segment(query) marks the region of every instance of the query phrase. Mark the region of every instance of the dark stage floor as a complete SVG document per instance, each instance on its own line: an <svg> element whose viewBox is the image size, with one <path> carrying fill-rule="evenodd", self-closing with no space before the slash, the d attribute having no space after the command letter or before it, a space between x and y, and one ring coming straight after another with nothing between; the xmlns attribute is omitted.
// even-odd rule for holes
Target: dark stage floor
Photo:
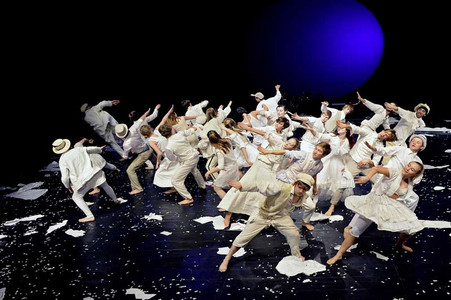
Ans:
<svg viewBox="0 0 451 300"><path fill-rule="evenodd" d="M0 299L28 299L148 299L155 293L154 299L398 299L451 299L450 252L451 228L426 228L410 240L415 253L406 253L393 249L398 234L379 231L373 226L358 240L358 246L344 257L342 261L324 271L309 275L301 274L289 277L278 272L275 267L286 256L290 255L289 248L282 236L272 228L264 231L246 247L246 255L231 260L228 272L219 274L218 267L225 256L217 254L218 248L230 246L239 231L215 230L211 222L202 224L193 220L201 217L221 215L216 209L219 199L210 186L205 196L195 189L193 177L188 178L188 188L195 193L195 203L187 208L176 205L181 196L164 195L162 190L152 185L153 171L142 169L139 173L141 182L145 182L145 193L129 196L129 182L125 173L126 163L111 159L109 152L104 156L123 170L120 174L107 173L108 181L119 196L129 201L118 207L109 206L105 194L84 197L86 201L95 202L91 207L97 219L94 223L81 224L76 221L83 216L60 181L59 172L41 172L30 174L29 183L43 181L39 189L49 190L35 201L3 197L0 220ZM451 133L428 132L428 147L420 156L427 165L443 168L428 168L421 183L415 189L420 196L420 202L416 212L420 219L451 221L450 177ZM335 246L341 243L343 229L353 215L341 203L335 211L345 219L337 222L322 221L314 222L315 231L301 231L301 252L306 258L323 264L336 253ZM5 222L34 215L44 215L35 220L19 222L8 227ZM83 236L77 237L66 234L67 229L86 231ZM47 234L49 227L65 220L66 225ZM325 212L329 202L319 201L317 211ZM163 216L161 221L144 219L151 213ZM299 226L301 213L297 212L293 216ZM373 251L389 258L384 260L377 257ZM237 221L245 216L234 215L232 221ZM17 189L12 190L4 189L0 192L4 195ZM142 294L125 294L130 291ZM163 231L173 233L164 236Z"/></svg>

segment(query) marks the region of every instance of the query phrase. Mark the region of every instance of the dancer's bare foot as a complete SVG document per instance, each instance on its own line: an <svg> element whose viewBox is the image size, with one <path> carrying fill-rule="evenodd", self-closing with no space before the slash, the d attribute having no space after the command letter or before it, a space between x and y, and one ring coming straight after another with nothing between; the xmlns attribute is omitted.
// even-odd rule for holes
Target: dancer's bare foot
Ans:
<svg viewBox="0 0 451 300"><path fill-rule="evenodd" d="M305 261L305 257L302 256L302 255L298 255L300 256L296 256L301 259L302 263L303 262Z"/></svg>
<svg viewBox="0 0 451 300"><path fill-rule="evenodd" d="M413 249L411 247L407 246L403 243L397 243L395 247L399 249L405 250L406 251L410 253L414 252L413 251Z"/></svg>
<svg viewBox="0 0 451 300"><path fill-rule="evenodd" d="M306 223L303 221L302 221L301 225L307 228L307 229L311 231L314 230L314 226L308 223Z"/></svg>
<svg viewBox="0 0 451 300"><path fill-rule="evenodd" d="M132 190L132 191L128 193L131 195L137 194L143 192L143 190Z"/></svg>
<svg viewBox="0 0 451 300"><path fill-rule="evenodd" d="M224 259L220 266L219 267L219 272L226 272L228 267L229 260L228 259Z"/></svg>
<svg viewBox="0 0 451 300"><path fill-rule="evenodd" d="M89 195L93 195L99 193L100 191L100 189L96 187L90 192L89 191Z"/></svg>
<svg viewBox="0 0 451 300"><path fill-rule="evenodd" d="M177 203L180 205L188 205L194 202L194 200L192 199L185 199Z"/></svg>
<svg viewBox="0 0 451 300"><path fill-rule="evenodd" d="M176 191L176 189L172 187L172 188L164 192L164 194L169 194L177 192Z"/></svg>
<svg viewBox="0 0 451 300"><path fill-rule="evenodd" d="M232 213L228 212L227 212L225 216L224 221L225 228L228 228L230 225L231 217Z"/></svg>
<svg viewBox="0 0 451 300"><path fill-rule="evenodd" d="M325 215L330 217L333 213L334 212L334 208L332 207L330 207L326 213L325 214Z"/></svg>
<svg viewBox="0 0 451 300"><path fill-rule="evenodd" d="M87 217L77 220L82 223L94 221L95 220L94 216L90 216L92 217Z"/></svg>
<svg viewBox="0 0 451 300"><path fill-rule="evenodd" d="M337 262L337 261L342 259L342 256L338 255L335 255L335 256L327 261L327 264L332 265Z"/></svg>

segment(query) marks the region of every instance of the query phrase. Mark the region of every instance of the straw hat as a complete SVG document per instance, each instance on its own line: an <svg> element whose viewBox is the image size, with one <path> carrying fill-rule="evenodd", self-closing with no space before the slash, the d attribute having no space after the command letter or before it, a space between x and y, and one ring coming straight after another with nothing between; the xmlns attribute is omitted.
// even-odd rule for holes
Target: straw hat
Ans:
<svg viewBox="0 0 451 300"><path fill-rule="evenodd" d="M56 139L52 144L53 149L52 149L54 153L59 154L65 153L69 148L70 148L71 144L70 140L66 139Z"/></svg>
<svg viewBox="0 0 451 300"><path fill-rule="evenodd" d="M313 186L314 182L314 180L312 176L305 173L299 173L296 177L296 181L300 181L305 184L309 186L309 187Z"/></svg>
<svg viewBox="0 0 451 300"><path fill-rule="evenodd" d="M126 124L117 124L115 127L115 131L116 135L120 138L123 138L127 136L128 132L128 128Z"/></svg>
<svg viewBox="0 0 451 300"><path fill-rule="evenodd" d="M430 107L425 103L419 103L419 104L415 106L414 111L416 111L421 108L422 108L426 110L426 114L428 114L430 111Z"/></svg>
<svg viewBox="0 0 451 300"><path fill-rule="evenodd" d="M88 106L88 103L84 103L80 108L81 113L82 112L85 112Z"/></svg>
<svg viewBox="0 0 451 300"><path fill-rule="evenodd" d="M258 92L254 94L251 94L251 96L256 97L262 99L264 99L264 95L260 92Z"/></svg>

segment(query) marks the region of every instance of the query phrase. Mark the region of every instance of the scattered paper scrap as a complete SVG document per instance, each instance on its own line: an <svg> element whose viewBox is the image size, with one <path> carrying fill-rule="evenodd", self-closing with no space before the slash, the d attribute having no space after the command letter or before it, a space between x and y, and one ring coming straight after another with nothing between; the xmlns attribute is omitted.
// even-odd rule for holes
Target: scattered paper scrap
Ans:
<svg viewBox="0 0 451 300"><path fill-rule="evenodd" d="M309 279L306 279L301 282L304 283L313 282Z"/></svg>
<svg viewBox="0 0 451 300"><path fill-rule="evenodd" d="M238 222L235 222L230 225L229 231L242 231L246 225L246 224Z"/></svg>
<svg viewBox="0 0 451 300"><path fill-rule="evenodd" d="M220 247L222 248L218 248L218 250L217 254L223 255L227 255L230 249L229 247ZM241 248L232 256L235 257L240 257L247 253L244 249L245 248Z"/></svg>
<svg viewBox="0 0 451 300"><path fill-rule="evenodd" d="M446 221L434 220L419 220L425 228L451 228L451 222Z"/></svg>
<svg viewBox="0 0 451 300"><path fill-rule="evenodd" d="M60 171L59 166L59 164L55 161L52 162L48 165L39 171L44 172L51 172Z"/></svg>
<svg viewBox="0 0 451 300"><path fill-rule="evenodd" d="M135 295L135 299L150 299L157 295L155 294L148 294L142 290L137 288L130 288L126 290L126 294L130 294Z"/></svg>
<svg viewBox="0 0 451 300"><path fill-rule="evenodd" d="M193 220L199 223L204 224L208 222L211 222L213 218L214 217L206 216L203 217L201 217Z"/></svg>
<svg viewBox="0 0 451 300"><path fill-rule="evenodd" d="M28 231L23 235L26 236L38 233L38 231L34 230L30 230Z"/></svg>
<svg viewBox="0 0 451 300"><path fill-rule="evenodd" d="M17 218L13 220L7 221L4 223L2 224L5 226L11 226L16 224L20 222L27 221L33 221L39 218L44 217L44 215L35 215L31 216L22 218Z"/></svg>
<svg viewBox="0 0 451 300"><path fill-rule="evenodd" d="M311 218L311 221L319 221L329 219L329 216L327 216L321 213L314 212Z"/></svg>
<svg viewBox="0 0 451 300"><path fill-rule="evenodd" d="M51 225L47 230L46 235L66 225L68 220L64 220L64 221L54 224L56 225Z"/></svg>
<svg viewBox="0 0 451 300"><path fill-rule="evenodd" d="M339 215L333 215L329 217L329 222L332 223L330 222L342 221L344 220L343 216Z"/></svg>
<svg viewBox="0 0 451 300"><path fill-rule="evenodd" d="M448 167L450 165L438 166L434 166L426 164L424 165L424 169L439 169Z"/></svg>
<svg viewBox="0 0 451 300"><path fill-rule="evenodd" d="M121 204L128 202L129 201L122 198L118 197L120 198L117 198L117 202L118 200L120 205Z"/></svg>
<svg viewBox="0 0 451 300"><path fill-rule="evenodd" d="M307 275L311 275L318 272L326 271L326 266L321 264L314 260L309 260L303 261L299 258L295 256L286 256L277 264L276 269L279 273L289 276L289 277L294 276L300 273L303 273Z"/></svg>
<svg viewBox="0 0 451 300"><path fill-rule="evenodd" d="M359 243L357 243L353 245L345 252L349 252L354 249L357 248L358 244ZM338 245L334 247L334 250L339 250L341 245Z"/></svg>
<svg viewBox="0 0 451 300"><path fill-rule="evenodd" d="M161 231L163 232L160 232L160 234L168 236L173 234L172 233L172 232L165 231Z"/></svg>
<svg viewBox="0 0 451 300"><path fill-rule="evenodd" d="M8 236L6 235L0 234L0 239L6 238Z"/></svg>
<svg viewBox="0 0 451 300"><path fill-rule="evenodd" d="M439 186L435 186L433 189L437 191L444 190L445 188L446 187Z"/></svg>
<svg viewBox="0 0 451 300"><path fill-rule="evenodd" d="M6 288L1 288L0 291L0 300L4 299L4 297L6 293Z"/></svg>
<svg viewBox="0 0 451 300"><path fill-rule="evenodd" d="M445 149L445 153L451 153L451 149L447 149L446 151Z"/></svg>
<svg viewBox="0 0 451 300"><path fill-rule="evenodd" d="M162 221L162 215L158 215L154 213L149 213L149 215L143 217L143 219L150 220L155 220Z"/></svg>
<svg viewBox="0 0 451 300"><path fill-rule="evenodd" d="M375 254L377 258L382 260L387 261L389 260L389 257L387 257L381 254L374 251L369 251L374 254Z"/></svg>
<svg viewBox="0 0 451 300"><path fill-rule="evenodd" d="M77 237L83 236L85 233L85 231L83 230L77 230L69 229L65 231L65 233L72 236Z"/></svg>

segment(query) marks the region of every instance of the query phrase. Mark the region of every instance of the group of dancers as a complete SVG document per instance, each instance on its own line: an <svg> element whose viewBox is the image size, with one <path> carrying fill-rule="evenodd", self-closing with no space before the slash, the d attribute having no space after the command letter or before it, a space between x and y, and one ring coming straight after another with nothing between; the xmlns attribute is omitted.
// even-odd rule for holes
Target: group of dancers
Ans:
<svg viewBox="0 0 451 300"><path fill-rule="evenodd" d="M232 101L225 106L208 107L208 99L194 105L188 99L181 103L186 113L180 116L175 112L173 104L154 129L148 124L157 118L161 104L157 105L151 114L150 108L140 116L134 110L128 114L132 126L118 122L104 108L119 104L120 100L102 101L93 107L86 103L81 107L85 120L103 140L113 148L123 161L129 161L127 172L130 183L130 195L140 194L144 190L135 171L145 166L154 169L153 184L161 188L167 188L164 194L177 193L184 199L178 205L193 205L194 199L184 182L191 172L199 189L206 191L208 179L220 200L217 206L219 211L224 212L224 226L229 228L233 214L249 215L246 226L233 242L229 252L219 267L219 272L225 272L234 253L246 245L265 228L273 226L286 237L292 254L304 260L300 250L300 233L290 214L297 208L304 210L301 224L308 230L315 230L310 222L318 199L331 201L325 216L331 216L340 200L344 200L345 206L356 214L344 231L344 240L336 255L326 262L330 265L336 263L363 232L374 222L379 229L400 233L397 246L407 251L414 251L405 244L411 235L423 229L414 212L419 198L412 188L421 180L424 167L418 154L426 147L427 140L424 135L415 134L415 129L426 126L422 118L431 111L426 103L419 103L411 112L391 103L377 104L363 98L357 93L357 102L344 105L342 110L331 108L328 102L321 102L320 117L292 114L281 102L280 85L275 85L276 94L266 100L261 92L250 95L257 101L257 108L249 113L243 112L239 121L229 117ZM87 139L80 140L71 150L69 139L58 139L53 142L53 151L61 156L59 162L62 182L69 190L75 203L87 215L78 222L90 222L96 220L83 198L88 191L101 187L116 205L123 202L107 182L103 169L120 171L100 155L104 147L83 146ZM360 125L348 123L346 118L360 102L372 112ZM371 181L372 187L368 194L359 196L353 195L355 184L364 184ZM399 122L391 129L388 119L391 114L399 115ZM206 171L203 175L199 169L199 157L204 158ZM293 135L298 128L304 131L300 140Z"/></svg>

